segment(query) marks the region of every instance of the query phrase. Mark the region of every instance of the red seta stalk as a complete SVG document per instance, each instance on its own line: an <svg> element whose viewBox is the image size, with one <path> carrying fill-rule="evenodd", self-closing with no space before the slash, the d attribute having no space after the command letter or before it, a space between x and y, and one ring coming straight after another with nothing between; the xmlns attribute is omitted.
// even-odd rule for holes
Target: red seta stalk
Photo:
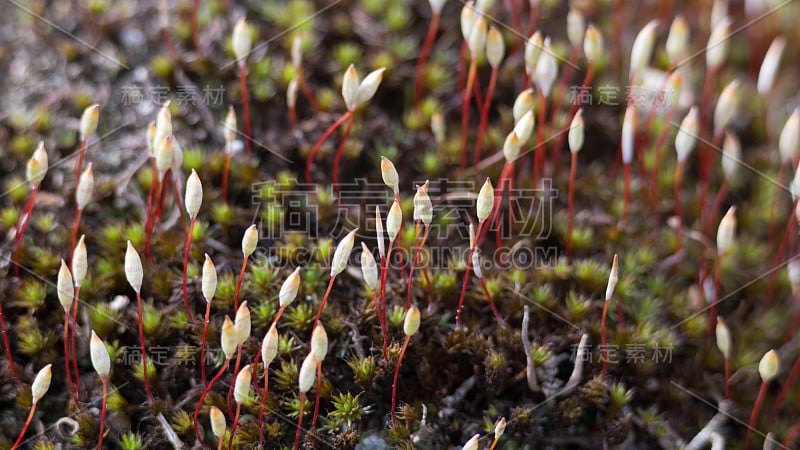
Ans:
<svg viewBox="0 0 800 450"><path fill-rule="evenodd" d="M264 387L259 415L258 421L259 427L259 442L264 442L263 433L263 419L268 393L269 382L268 381L268 365L266 365L264 373ZM257 361L254 365L257 365ZM256 379L254 376L254 380Z"/></svg>
<svg viewBox="0 0 800 450"><path fill-rule="evenodd" d="M481 147L483 135L486 129L488 121L488 115L497 80L498 72L498 67L493 67L491 72L489 85L487 89L486 97L481 110L481 114L480 123L475 146L473 158L473 164L477 167L481 160Z"/></svg>
<svg viewBox="0 0 800 450"><path fill-rule="evenodd" d="M461 152L460 169L462 172L466 169L467 159L467 139L469 123L469 111L470 101L477 71L477 58L472 58L470 63L462 107L462 122L461 145Z"/></svg>
<svg viewBox="0 0 800 450"><path fill-rule="evenodd" d="M298 109L293 106L288 106L287 108L289 111L289 127L291 127L292 131L296 131L297 129L297 110Z"/></svg>
<svg viewBox="0 0 800 450"><path fill-rule="evenodd" d="M421 100L424 83L424 77L426 64L436 36L439 26L440 16L441 16L440 12L433 12L426 37L423 44L419 58L417 62L415 74L414 91L414 108L419 107Z"/></svg>
<svg viewBox="0 0 800 450"><path fill-rule="evenodd" d="M390 240L387 250L386 257L383 262L383 268L381 274L381 286L380 290L382 323L383 330L383 347L382 347L384 359L388 360L387 348L388 346L388 333L386 323L386 297L385 293L386 289L386 280L388 271L388 267L393 247L394 240Z"/></svg>
<svg viewBox="0 0 800 450"><path fill-rule="evenodd" d="M717 322L717 312L720 295L719 294L719 289L721 274L721 270L723 255L718 255L714 278L714 293L715 297L709 308L709 312L707 332L707 336L710 336L713 331L714 327Z"/></svg>
<svg viewBox="0 0 800 450"><path fill-rule="evenodd" d="M538 12L538 1L535 5L533 2L529 2L530 7L528 21L525 36L530 36L534 31L536 27L537 18Z"/></svg>
<svg viewBox="0 0 800 450"><path fill-rule="evenodd" d="M547 100L543 92L540 89L539 116L540 114L537 125L537 145L534 152L533 179L533 186L535 190L538 187L540 178L544 174L545 151L544 130L547 113Z"/></svg>
<svg viewBox="0 0 800 450"><path fill-rule="evenodd" d="M297 129L297 117L296 108L293 106L288 106L289 121L290 127L293 131Z"/></svg>
<svg viewBox="0 0 800 450"><path fill-rule="evenodd" d="M246 154L249 160L252 150L252 145L251 141L252 137L251 128L251 122L249 102L249 97L246 78L246 70L244 60L238 63L240 83L242 93L243 109L245 132L245 144Z"/></svg>
<svg viewBox="0 0 800 450"><path fill-rule="evenodd" d="M245 257L242 264L237 282L234 300L234 311L238 311L240 293L243 280L246 270L248 260L249 259Z"/></svg>
<svg viewBox="0 0 800 450"><path fill-rule="evenodd" d="M385 309L383 306L382 296L385 289L383 271L381 273L381 287L378 291L373 293L373 298L375 305L376 314L378 318L383 337L383 353L384 359L388 359L386 349L388 345L388 329L386 321L386 314ZM381 258L380 263L380 267L384 267L385 258Z"/></svg>
<svg viewBox="0 0 800 450"><path fill-rule="evenodd" d="M104 426L106 414L107 405L108 385L108 376L101 377L102 385L102 401L101 410L100 425L98 441L98 446L97 450L102 450L102 446L104 435Z"/></svg>
<svg viewBox="0 0 800 450"><path fill-rule="evenodd" d="M775 189L773 195L773 200L770 206L770 212L768 224L768 238L767 242L772 242L774 237L775 229L775 209L778 202L777 198L783 185L783 174L787 167L792 163L788 161L781 161L776 179Z"/></svg>
<svg viewBox="0 0 800 450"><path fill-rule="evenodd" d="M334 192L338 199L339 195L339 170L340 162L345 146L350 134L353 123L353 115L350 113L350 117L347 123L344 134L335 154L333 166L333 184Z"/></svg>
<svg viewBox="0 0 800 450"><path fill-rule="evenodd" d="M790 371L788 376L776 399L774 404L771 409L768 416L770 420L774 419L777 412L789 391L794 385L800 372L800 356L798 356Z"/></svg>
<svg viewBox="0 0 800 450"><path fill-rule="evenodd" d="M744 448L745 450L749 449L750 443L752 436L752 431L755 425L758 414L762 405L763 401L769 382L768 380L762 380L751 414L748 424L745 440Z"/></svg>
<svg viewBox="0 0 800 450"><path fill-rule="evenodd" d="M183 233L191 238L187 233L188 233L186 222L186 215L184 210L182 206L183 203L180 197L180 190L178 182L177 175L173 181L174 202L180 216L180 221Z"/></svg>
<svg viewBox="0 0 800 450"><path fill-rule="evenodd" d="M78 366L76 340L78 310L80 302L79 300L81 287L76 285L75 289L72 307L72 324L70 332L71 349L72 355L71 353L73 371L72 371L75 382L75 390L78 397L80 396L80 387L81 383L80 378L80 372ZM80 411L80 406L78 406L78 407Z"/></svg>
<svg viewBox="0 0 800 450"><path fill-rule="evenodd" d="M583 93L587 91L593 80L595 69L595 64L591 61L588 66L587 71L578 93L578 98L573 101L566 118L566 123L570 123L574 117L583 100L581 100ZM568 133L559 133L555 148L560 152L568 135Z"/></svg>
<svg viewBox="0 0 800 450"><path fill-rule="evenodd" d="M613 24L612 28L613 32L613 40L614 48L618 49L618 61L620 69L624 63L622 53L622 36L625 20L624 8L622 7L624 2L623 0L612 0L612 12Z"/></svg>
<svg viewBox="0 0 800 450"><path fill-rule="evenodd" d="M496 245L499 249L501 246L501 234L499 229L502 201L505 192L509 192L509 199L513 195L512 192L514 165L513 161L507 161L504 166L499 177L492 210L491 214L487 220L489 224L493 224L497 229L496 237L497 241ZM490 227L488 226L479 231L482 231L476 234L476 245L479 247Z"/></svg>
<svg viewBox="0 0 800 450"><path fill-rule="evenodd" d="M396 394L398 379L399 372L402 361L407 348L410 341L411 335L406 335L403 345L400 352L394 375L392 386L392 395L391 418L393 424L395 421L396 399Z"/></svg>
<svg viewBox="0 0 800 450"><path fill-rule="evenodd" d="M69 255L72 255L77 241L77 236L79 228L80 221L82 214L82 209L76 206L75 213L75 217L71 239L70 250Z"/></svg>
<svg viewBox="0 0 800 450"><path fill-rule="evenodd" d="M184 259L183 263L182 286L183 301L186 313L190 323L194 322L192 313L188 302L187 281L187 272L188 262L192 239L193 232L195 224L195 218L190 219L189 231L186 240Z"/></svg>
<svg viewBox="0 0 800 450"><path fill-rule="evenodd" d="M206 379L206 364L205 359L207 340L207 334L210 317L211 302L206 302L206 308L204 322L203 332L201 346L201 354L200 358L201 364L201 378L204 386L207 386Z"/></svg>
<svg viewBox="0 0 800 450"><path fill-rule="evenodd" d="M795 223L795 213L800 205L800 198L794 202L793 207L786 224L782 238L780 242L774 258L772 267L776 268L780 267L780 261L788 244L789 248L794 247L788 242L792 240ZM765 304L771 304L777 270L772 270L770 276L767 287L765 298ZM793 326L788 333L792 333Z"/></svg>
<svg viewBox="0 0 800 450"><path fill-rule="evenodd" d="M582 49L578 46L573 46L571 52L570 56L563 71L562 71L554 91L554 99L561 99L564 95L567 85L572 77ZM559 108L555 104L550 113L550 130L556 129L556 121ZM561 146L555 146L552 150L552 163L556 168L561 149ZM579 102L574 102L570 107L570 111L577 106ZM569 114L565 119L571 120L573 114ZM579 96L584 91L579 91Z"/></svg>
<svg viewBox="0 0 800 450"><path fill-rule="evenodd" d="M30 410L29 414L19 436L13 445L12 444L11 450L14 450L18 448L24 437L31 422L36 409L37 403L33 403Z"/></svg>
<svg viewBox="0 0 800 450"><path fill-rule="evenodd" d="M258 364L260 359L261 353L261 344L259 344L259 348L255 355L254 360L252 364L253 376L253 385L257 393L258 391L258 387L257 383L258 375ZM271 326L275 326L280 318L288 305L287 303L279 308L279 310L272 322ZM265 378L266 374L267 367L265 367Z"/></svg>
<svg viewBox="0 0 800 450"><path fill-rule="evenodd" d="M235 381L238 375L241 361L242 345L240 342L237 346L237 355L232 375L232 380L233 380L230 384L227 397L228 412L230 416L233 416L233 405L232 401L233 390L235 385Z"/></svg>
<svg viewBox="0 0 800 450"><path fill-rule="evenodd" d="M80 177L82 173L82 166L85 154L87 142L86 138L80 138L80 144L78 158L76 164L75 186L77 187L79 185Z"/></svg>
<svg viewBox="0 0 800 450"><path fill-rule="evenodd" d="M19 265L19 257L27 227L30 221L30 217L34 207L39 188L37 184L33 188L29 199L24 208L17 225L17 232L15 236L15 246L12 258L12 262L14 267L14 271L15 277L20 278Z"/></svg>
<svg viewBox="0 0 800 450"><path fill-rule="evenodd" d="M728 180L724 179L722 184L712 204L710 212L705 222L705 229L706 235L711 235L711 230L712 224L715 220L717 215L720 210L722 205L726 198L728 193L730 184Z"/></svg>
<svg viewBox="0 0 800 450"><path fill-rule="evenodd" d="M577 152L571 152L571 163L568 190L568 203L567 212L568 216L566 242L566 254L568 259L571 258L574 214L573 207L574 189L577 167Z"/></svg>
<svg viewBox="0 0 800 450"><path fill-rule="evenodd" d="M8 334L5 323L5 317L2 308L2 302L0 302L0 327L2 332L3 338L3 342L6 356L12 375L18 384L22 384L22 382L18 375L11 351L10 344L8 337Z"/></svg>
<svg viewBox="0 0 800 450"><path fill-rule="evenodd" d="M149 383L147 368L147 359L142 320L143 313L142 310L142 301L141 294L138 290L136 291L137 299L138 327L142 362L144 383L146 392L149 399L152 403L154 402Z"/></svg>
<svg viewBox="0 0 800 450"><path fill-rule="evenodd" d="M151 171L152 175L150 184L148 190L148 194L146 206L145 223L145 231L146 235L145 240L145 252L147 253L149 250L150 235L152 231L151 227L153 198L154 198L156 187L159 183L158 178L158 174L155 157L151 157Z"/></svg>
<svg viewBox="0 0 800 450"><path fill-rule="evenodd" d="M603 357L602 374L604 377L607 373L608 359L608 352L606 332L606 323L608 308L609 304L611 300L606 298L604 304L601 321L601 344L603 353Z"/></svg>
<svg viewBox="0 0 800 450"><path fill-rule="evenodd" d="M161 181L156 181L156 185L153 198L152 199L152 204L148 206L149 215L149 219L146 223L145 236L145 254L152 258L151 245L152 235L154 231L156 221L160 210L159 205L162 194L164 182L165 183L167 174L166 173Z"/></svg>
<svg viewBox="0 0 800 450"><path fill-rule="evenodd" d="M228 444L228 448L231 449L233 448L232 445L233 440L240 416L241 412L241 404L237 402L236 412L232 425L231 432L229 438Z"/></svg>
<svg viewBox="0 0 800 450"><path fill-rule="evenodd" d="M316 388L315 397L314 413L312 417L312 421L311 426L309 431L314 431L319 412L320 394L321 390L322 376L322 363L321 361L317 363L317 384Z"/></svg>
<svg viewBox="0 0 800 450"><path fill-rule="evenodd" d="M306 163L305 174L306 182L310 184L311 182L311 168L316 154L321 146L336 129L340 126L353 114L353 110L348 110L335 122L327 129L315 144L309 155Z"/></svg>
<svg viewBox="0 0 800 450"><path fill-rule="evenodd" d="M495 317L499 324L501 324L504 322L502 317L494 302L493 298L490 293L488 289L484 278L479 276L479 280L483 291L489 303Z"/></svg>
<svg viewBox="0 0 800 450"><path fill-rule="evenodd" d="M193 418L193 424L196 438L201 445L203 444L203 440L199 432L199 429L197 424L198 420L199 413L203 403L203 401L210 391L214 384L218 381L228 368L230 362L230 358L226 358L222 366L217 374L206 387L204 391L201 395L197 404L196 407Z"/></svg>
<svg viewBox="0 0 800 450"><path fill-rule="evenodd" d="M468 45L465 39L462 43L461 48L459 53L459 57L457 65L457 89L462 89L465 85L465 77L466 63L468 55Z"/></svg>
<svg viewBox="0 0 800 450"><path fill-rule="evenodd" d="M627 217L628 209L630 204L631 196L630 190L631 180L631 170L630 163L623 163L624 179L624 188L623 186L624 193L622 218L623 222Z"/></svg>
<svg viewBox="0 0 800 450"><path fill-rule="evenodd" d="M413 276L415 267L419 262L421 248L425 246L429 233L430 227L426 225L421 241L417 241L420 225L420 221L417 221L415 229L415 251L414 258L412 259L409 271L407 287L407 304L406 308L410 308L411 304L411 295L413 284Z"/></svg>
<svg viewBox="0 0 800 450"><path fill-rule="evenodd" d="M681 188L685 164L684 161L678 161L675 172L674 189L674 202L675 216L677 217L676 234L676 252L681 250L682 243L683 223L681 203Z"/></svg>
<svg viewBox="0 0 800 450"><path fill-rule="evenodd" d="M475 245L471 246L470 249L467 261L465 274L456 314L456 327L459 328L461 324L461 316L463 308L463 304L471 270L472 266L472 259L478 239L476 239ZM485 222L481 221L478 225L475 236L480 236Z"/></svg>
<svg viewBox="0 0 800 450"><path fill-rule="evenodd" d="M304 75L303 71L301 67L296 67L297 73L296 71L299 86L304 96L317 114L321 113L321 109L319 105L316 101L309 88Z"/></svg>
<svg viewBox="0 0 800 450"><path fill-rule="evenodd" d="M67 385L74 402L80 408L78 399L74 389L70 366L69 339L69 322L70 314L67 308L64 309L65 314L64 319L64 332L63 339L64 349L65 365Z"/></svg>
<svg viewBox="0 0 800 450"><path fill-rule="evenodd" d="M314 322L311 330L315 329L318 323L322 312L330 294L333 285L337 275L333 275L330 279L326 291L324 295Z"/></svg>
<svg viewBox="0 0 800 450"><path fill-rule="evenodd" d="M699 145L699 165L700 185L701 189L700 194L700 205L701 219L703 216L707 194L709 189L711 166L711 153L707 145ZM711 70L707 70L701 100L701 107L700 111L702 124L709 125L708 110L708 103L710 99L713 80L718 70ZM716 147L717 136L712 136L712 145ZM722 131L716 133L721 135Z"/></svg>
<svg viewBox="0 0 800 450"><path fill-rule="evenodd" d="M258 375L258 364L260 359L261 353L261 343L259 343L258 349L254 357L253 363L251 365L253 372L253 386L257 394L259 392L259 388L257 383ZM284 312L288 304L287 304L280 307L278 312L273 320L271 326L276 326L277 322ZM267 375L267 367L265 367L265 378Z"/></svg>
<svg viewBox="0 0 800 450"><path fill-rule="evenodd" d="M229 174L232 156L232 152L227 152L224 164L222 176L223 176L222 181L222 197L226 204L230 203L229 202L228 197L228 186Z"/></svg>
<svg viewBox="0 0 800 450"><path fill-rule="evenodd" d="M373 299L372 297L377 318L378 318L382 333L384 337L384 340L386 340L387 332L387 328L386 323L384 319L384 313L381 307L380 298L380 290L373 292ZM386 357L385 353L383 357Z"/></svg>
<svg viewBox="0 0 800 450"><path fill-rule="evenodd" d="M787 436L783 443L783 447L789 448L793 445L797 438L800 434L800 423L798 423L790 432Z"/></svg>
<svg viewBox="0 0 800 450"><path fill-rule="evenodd" d="M172 174L171 170L167 170L165 173L161 183L159 186L158 196L155 198L156 202L155 206L154 219L151 225L155 229L156 220L162 217L165 199L168 196L171 185L171 178Z"/></svg>
<svg viewBox="0 0 800 450"><path fill-rule="evenodd" d="M298 421L295 439L293 450L297 450L299 446L300 433L301 433L303 417L306 396L305 392L300 392L300 404Z"/></svg>

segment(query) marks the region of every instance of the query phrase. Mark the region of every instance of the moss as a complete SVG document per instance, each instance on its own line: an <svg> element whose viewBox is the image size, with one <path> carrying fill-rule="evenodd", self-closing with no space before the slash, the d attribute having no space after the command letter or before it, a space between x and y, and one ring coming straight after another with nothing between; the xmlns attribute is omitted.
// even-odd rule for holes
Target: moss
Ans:
<svg viewBox="0 0 800 450"><path fill-rule="evenodd" d="M234 212L231 206L226 203L216 203L212 206L211 213L212 221L217 224L224 227L229 227L233 225L235 217Z"/></svg>
<svg viewBox="0 0 800 450"><path fill-rule="evenodd" d="M174 69L171 62L170 58L165 55L157 55L150 61L150 69L154 75L162 79L169 79L172 75Z"/></svg>
<svg viewBox="0 0 800 450"><path fill-rule="evenodd" d="M142 326L145 336L149 339L157 340L162 331L164 331L163 323L163 314L152 304L148 302L143 304Z"/></svg>
<svg viewBox="0 0 800 450"><path fill-rule="evenodd" d="M36 310L43 306L47 292L45 284L31 279L26 279L16 295L14 300L11 304L14 306L31 310Z"/></svg>
<svg viewBox="0 0 800 450"><path fill-rule="evenodd" d="M127 450L137 450L145 448L144 445L143 438L140 434L129 431L120 436L120 445L122 449Z"/></svg>
<svg viewBox="0 0 800 450"><path fill-rule="evenodd" d="M285 324L298 331L307 329L312 325L316 315L317 310L308 304L300 303L293 307L288 308L285 314Z"/></svg>
<svg viewBox="0 0 800 450"><path fill-rule="evenodd" d="M54 331L45 331L40 328L32 317L23 316L16 325L18 332L18 338L17 347L22 354L30 356L36 355L39 360L47 360L46 354L53 355L57 338Z"/></svg>
<svg viewBox="0 0 800 450"><path fill-rule="evenodd" d="M342 71L352 64L357 64L361 59L363 55L362 47L354 43L345 42L336 46L333 52L333 59Z"/></svg>
<svg viewBox="0 0 800 450"><path fill-rule="evenodd" d="M376 376L376 362L374 356L367 356L365 357L354 357L348 362L348 366L351 368L355 382L363 388L370 387Z"/></svg>

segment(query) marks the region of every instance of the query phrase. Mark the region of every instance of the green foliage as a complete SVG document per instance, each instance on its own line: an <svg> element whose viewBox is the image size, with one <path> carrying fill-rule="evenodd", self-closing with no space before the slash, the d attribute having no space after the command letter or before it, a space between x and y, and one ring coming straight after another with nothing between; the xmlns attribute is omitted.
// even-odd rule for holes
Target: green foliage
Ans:
<svg viewBox="0 0 800 450"><path fill-rule="evenodd" d="M120 436L120 444L122 449L127 450L139 450L145 448L142 436L140 434L129 431Z"/></svg>

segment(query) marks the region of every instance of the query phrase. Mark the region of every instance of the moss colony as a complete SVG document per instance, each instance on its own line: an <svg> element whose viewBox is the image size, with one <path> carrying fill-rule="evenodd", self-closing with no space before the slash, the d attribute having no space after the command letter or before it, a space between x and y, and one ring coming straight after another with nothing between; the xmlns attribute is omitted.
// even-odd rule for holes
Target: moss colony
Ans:
<svg viewBox="0 0 800 450"><path fill-rule="evenodd" d="M800 350L795 331L800 323L797 206L800 121L797 92L800 3L788 1L651 1L633 6L621 0L571 1L250 0L9 2L0 21L3 90L0 118L1 227L0 296L3 355L0 359L0 449L11 448L471 449L596 448L796 448L800 431Z"/></svg>

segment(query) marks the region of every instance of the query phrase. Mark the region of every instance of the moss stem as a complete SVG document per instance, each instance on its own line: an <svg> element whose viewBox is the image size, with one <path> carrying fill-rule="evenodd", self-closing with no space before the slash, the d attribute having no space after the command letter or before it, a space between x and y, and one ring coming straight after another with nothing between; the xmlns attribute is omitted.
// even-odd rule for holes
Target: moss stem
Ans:
<svg viewBox="0 0 800 450"><path fill-rule="evenodd" d="M75 383L75 391L77 396L80 397L80 387L81 383L80 378L80 373L77 360L77 349L76 344L77 322L78 310L80 303L80 293L81 287L76 285L75 289L72 307L72 322L70 332L70 337L71 355L73 367L73 375ZM80 410L80 405L78 405L78 409Z"/></svg>
<svg viewBox="0 0 800 450"><path fill-rule="evenodd" d="M38 185L32 187L32 191L30 197L24 208L17 225L16 230L16 234L14 238L15 242L15 246L12 258L13 269L16 278L20 278L19 265L19 258L22 247L22 243L29 223L39 189Z"/></svg>
<svg viewBox="0 0 800 450"><path fill-rule="evenodd" d="M71 374L69 351L69 322L70 314L68 309L64 307L64 326L63 341L65 364L66 380L70 394L72 397L75 404L79 407L79 402L73 386L73 382Z"/></svg>
<svg viewBox="0 0 800 450"><path fill-rule="evenodd" d="M399 355L397 364L395 370L392 386L392 395L391 418L393 424L395 422L396 408L396 394L398 381L398 377L401 364L405 353L407 348L410 341L411 335L407 335L405 339Z"/></svg>
<svg viewBox="0 0 800 450"><path fill-rule="evenodd" d="M466 269L456 313L456 328L459 328L461 324L461 317L463 308L463 304L471 270L472 266L472 260L473 254L477 245L477 238L476 243L470 247L467 261L466 262ZM480 221L478 225L475 236L480 236L484 225L484 221Z"/></svg>
<svg viewBox="0 0 800 450"><path fill-rule="evenodd" d="M462 122L461 145L461 152L460 169L462 173L466 170L467 158L467 141L469 122L469 109L471 96L477 72L477 58L472 57L470 62L466 87L464 93L464 97L462 105Z"/></svg>
<svg viewBox="0 0 800 450"><path fill-rule="evenodd" d="M574 186L576 177L577 165L577 152L571 152L571 163L568 188L568 198L567 213L568 217L566 239L566 255L569 260L571 258L572 248L572 240L574 216L573 206L574 192Z"/></svg>
<svg viewBox="0 0 800 450"><path fill-rule="evenodd" d="M204 386L207 386L206 379L206 365L205 358L207 342L207 334L210 317L211 302L206 302L206 308L204 322L203 332L201 344L201 354L200 358L201 368L201 378Z"/></svg>
<svg viewBox="0 0 800 450"><path fill-rule="evenodd" d="M231 450L236 429L237 429L238 423L240 417L241 411L241 404L237 403L236 411L232 425L231 432L229 438L228 445L228 449Z"/></svg>
<svg viewBox="0 0 800 450"><path fill-rule="evenodd" d="M353 110L348 110L335 122L329 127L317 141L311 151L306 161L305 176L307 183L311 183L311 170L315 156L321 146L336 129L340 126L353 114Z"/></svg>
<svg viewBox="0 0 800 450"><path fill-rule="evenodd" d="M321 391L322 379L322 363L321 361L317 363L317 384L316 388L315 397L314 413L312 417L312 421L310 431L313 431L315 428L319 412L319 407Z"/></svg>
<svg viewBox="0 0 800 450"><path fill-rule="evenodd" d="M264 442L263 433L263 419L266 403L268 396L269 379L268 378L268 370L269 366L265 364L264 377L264 387L261 404L260 408L258 421L259 427L259 442ZM255 376L254 380L258 378Z"/></svg>
<svg viewBox="0 0 800 450"><path fill-rule="evenodd" d="M104 436L104 430L106 413L107 407L108 385L108 376L101 377L102 385L102 400L101 409L100 426L98 438L98 445L97 449L101 450Z"/></svg>
<svg viewBox="0 0 800 450"><path fill-rule="evenodd" d="M414 108L419 107L421 101L424 82L425 69L428 59L431 50L439 27L441 13L435 11L432 15L428 30L417 62L415 74L414 91Z"/></svg>
<svg viewBox="0 0 800 450"><path fill-rule="evenodd" d="M353 125L353 116L351 113L345 129L344 134L335 154L333 166L333 187L335 195L339 199L340 188L339 185L339 168L342 155Z"/></svg>
<svg viewBox="0 0 800 450"><path fill-rule="evenodd" d="M756 423L757 417L763 402L764 397L769 383L767 380L762 380L751 414L748 424L745 440L744 447L745 450L749 449L752 436L752 432Z"/></svg>
<svg viewBox="0 0 800 450"><path fill-rule="evenodd" d="M195 431L195 435L198 441L202 446L203 440L200 434L199 429L197 424L198 420L199 413L203 403L203 401L210 391L214 384L218 381L228 368L230 362L230 358L226 358L222 366L216 375L206 387L200 397L195 410L193 418L193 426Z"/></svg>
<svg viewBox="0 0 800 450"><path fill-rule="evenodd" d="M30 409L29 414L21 431L19 436L13 445L12 444L11 450L14 450L18 448L24 437L31 422L36 409L37 403L33 403Z"/></svg>
<svg viewBox="0 0 800 450"><path fill-rule="evenodd" d="M488 122L488 116L498 76L498 67L493 67L491 72L489 84L487 90L486 97L481 112L480 123L476 140L473 158L473 164L477 172L478 170L478 166L481 160L482 141Z"/></svg>
<svg viewBox="0 0 800 450"><path fill-rule="evenodd" d="M187 271L188 263L192 240L192 237L196 219L193 217L190 221L189 230L186 239L185 251L183 263L182 282L182 289L184 308L190 323L194 323L192 312L188 302L187 279Z"/></svg>
<svg viewBox="0 0 800 450"><path fill-rule="evenodd" d="M251 122L249 102L249 97L246 78L246 69L244 60L240 60L238 64L240 83L240 88L242 93L243 111L245 131L245 146L247 158L249 159L251 155L252 149L251 136L252 138L251 127Z"/></svg>
<svg viewBox="0 0 800 450"><path fill-rule="evenodd" d="M237 281L234 300L234 311L238 311L240 292L248 261L248 257L244 257L240 270L240 272Z"/></svg>
<svg viewBox="0 0 800 450"><path fill-rule="evenodd" d="M143 376L145 388L149 400L153 403L154 399L152 395L149 383L147 364L147 359L144 335L143 326L143 313L141 293L138 291L136 292L137 300L138 328L141 352L141 357L143 372Z"/></svg>
<svg viewBox="0 0 800 450"><path fill-rule="evenodd" d="M305 392L300 392L300 404L298 420L295 438L294 446L294 450L297 450L299 446L299 441L301 432L303 417L306 396Z"/></svg>

